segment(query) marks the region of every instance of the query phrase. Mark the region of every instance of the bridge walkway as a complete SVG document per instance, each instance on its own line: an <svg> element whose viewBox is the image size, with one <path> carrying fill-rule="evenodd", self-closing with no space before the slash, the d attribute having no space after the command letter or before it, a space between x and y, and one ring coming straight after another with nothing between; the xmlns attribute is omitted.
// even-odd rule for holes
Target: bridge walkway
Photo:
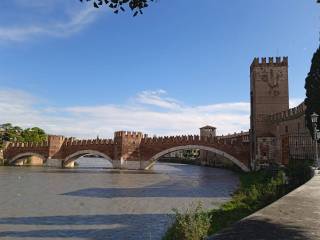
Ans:
<svg viewBox="0 0 320 240"><path fill-rule="evenodd" d="M318 172L311 180L302 186L270 205L251 215L219 233L208 238L208 240L290 240L320 240L320 175Z"/></svg>

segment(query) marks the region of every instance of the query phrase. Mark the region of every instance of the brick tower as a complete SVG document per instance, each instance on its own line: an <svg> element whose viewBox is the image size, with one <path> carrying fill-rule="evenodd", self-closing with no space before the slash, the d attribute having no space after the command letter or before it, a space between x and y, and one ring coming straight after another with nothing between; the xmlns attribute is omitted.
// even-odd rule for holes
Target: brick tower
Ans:
<svg viewBox="0 0 320 240"><path fill-rule="evenodd" d="M114 164L117 164L117 167L122 168L126 168L130 167L129 164L133 164L138 165L134 167L137 169L141 168L140 167L140 153L139 148L143 135L141 132L117 131L119 132L115 132L114 139L115 146L114 147L114 157L116 161L114 161ZM118 161L118 163L115 162Z"/></svg>
<svg viewBox="0 0 320 240"><path fill-rule="evenodd" d="M251 163L253 167L255 166L257 151L257 146L258 138L263 137L272 137L272 132L268 117L271 114L283 111L287 111L289 108L288 76L288 57L276 57L274 62L274 58L270 57L268 62L266 58L258 59L260 58L255 58L252 63L250 69L250 91L251 113L250 119L251 147Z"/></svg>
<svg viewBox="0 0 320 240"><path fill-rule="evenodd" d="M216 137L216 128L212 126L208 126L208 125L201 128L200 129L200 137L203 138L212 138ZM200 150L200 161L202 165L208 165L210 160L214 160L216 158L216 154L213 153L208 151L202 150Z"/></svg>
<svg viewBox="0 0 320 240"><path fill-rule="evenodd" d="M55 135L49 135L48 138L48 146L49 144L48 153L48 157L50 158L54 158L57 152L59 152L60 149L64 141L64 137L63 136Z"/></svg>

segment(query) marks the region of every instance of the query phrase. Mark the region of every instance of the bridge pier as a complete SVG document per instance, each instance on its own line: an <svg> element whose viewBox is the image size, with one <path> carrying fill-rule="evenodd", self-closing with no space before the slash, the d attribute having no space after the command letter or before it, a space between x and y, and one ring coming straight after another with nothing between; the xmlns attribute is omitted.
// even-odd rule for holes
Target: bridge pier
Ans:
<svg viewBox="0 0 320 240"><path fill-rule="evenodd" d="M51 167L62 168L63 166L63 160L57 159L48 158L45 163L44 166L47 167Z"/></svg>
<svg viewBox="0 0 320 240"><path fill-rule="evenodd" d="M112 163L113 169L122 169L122 164L123 166L122 162L124 161L120 160L112 160Z"/></svg>
<svg viewBox="0 0 320 240"><path fill-rule="evenodd" d="M71 161L73 162L70 162L64 166L62 167L67 168L74 168L75 166L75 161Z"/></svg>

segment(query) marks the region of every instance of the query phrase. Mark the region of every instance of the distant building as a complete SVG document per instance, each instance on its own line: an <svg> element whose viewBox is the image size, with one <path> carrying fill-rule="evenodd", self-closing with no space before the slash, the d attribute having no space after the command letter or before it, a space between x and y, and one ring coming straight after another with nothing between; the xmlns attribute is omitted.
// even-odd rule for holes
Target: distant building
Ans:
<svg viewBox="0 0 320 240"><path fill-rule="evenodd" d="M201 128L200 129L200 137L203 137L212 138L216 137L216 128L212 126L206 125L208 126L205 126Z"/></svg>

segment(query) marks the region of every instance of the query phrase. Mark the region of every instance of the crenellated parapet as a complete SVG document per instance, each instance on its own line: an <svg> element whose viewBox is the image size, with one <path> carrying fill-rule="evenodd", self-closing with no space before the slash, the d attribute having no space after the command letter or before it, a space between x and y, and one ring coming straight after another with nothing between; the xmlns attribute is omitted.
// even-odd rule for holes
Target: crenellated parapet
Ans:
<svg viewBox="0 0 320 240"><path fill-rule="evenodd" d="M45 141L40 143L28 142L9 142L5 148L5 149L14 148L22 148L39 147L48 147L49 145L47 141Z"/></svg>
<svg viewBox="0 0 320 240"><path fill-rule="evenodd" d="M286 111L279 112L268 116L267 119L269 121L273 123L277 123L293 119L295 119L303 115L304 115L306 108L304 102L302 103L296 107L290 109Z"/></svg>
<svg viewBox="0 0 320 240"><path fill-rule="evenodd" d="M209 140L211 139L203 137L201 140L199 135L182 135L180 136L169 136L157 137L149 138L151 137L144 138L141 140L141 144L168 144L185 142L186 143L191 143L203 141L211 141Z"/></svg>
<svg viewBox="0 0 320 240"><path fill-rule="evenodd" d="M219 139L227 139L240 137L247 136L249 135L249 131L244 132L236 133L236 132L232 134L222 135L216 137Z"/></svg>
<svg viewBox="0 0 320 240"><path fill-rule="evenodd" d="M261 57L263 58L254 58L254 59L251 65L251 70L254 67L260 67L281 66L288 66L288 57L275 57L277 58L269 57L268 59L265 57Z"/></svg>
<svg viewBox="0 0 320 240"><path fill-rule="evenodd" d="M63 146L76 146L93 145L113 145L114 143L113 139L96 139L78 140L73 138L69 138L64 140Z"/></svg>
<svg viewBox="0 0 320 240"><path fill-rule="evenodd" d="M149 138L151 137L141 139L141 144L145 145L162 144L166 145L171 144L192 144L207 143L211 144L212 143L225 145L226 144L231 144L234 142L230 140L242 140L239 142L248 142L249 140L249 132L243 132L239 133L236 133L232 134L213 137L208 137L204 136L200 137L199 135L192 135L170 136L157 137Z"/></svg>

